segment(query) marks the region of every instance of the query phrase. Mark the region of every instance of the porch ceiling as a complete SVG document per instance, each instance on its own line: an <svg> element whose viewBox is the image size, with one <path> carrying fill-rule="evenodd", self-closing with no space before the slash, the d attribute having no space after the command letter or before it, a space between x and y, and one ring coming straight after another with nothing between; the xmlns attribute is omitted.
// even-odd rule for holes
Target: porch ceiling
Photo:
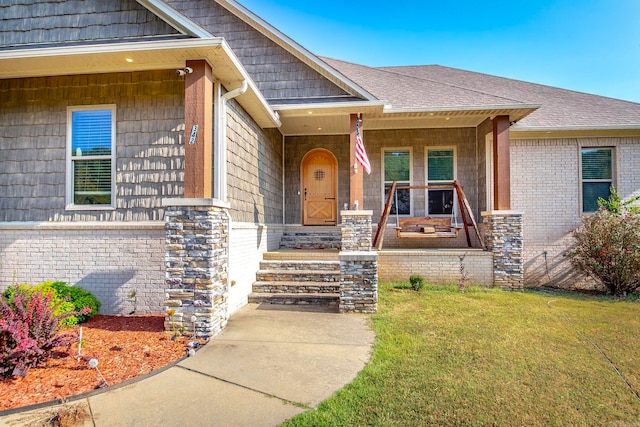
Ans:
<svg viewBox="0 0 640 427"><path fill-rule="evenodd" d="M285 135L291 136L300 135L326 135L349 134L350 114L363 114L363 130L371 130L431 128L447 128L476 127L481 124L484 120L503 115L509 116L510 121L516 122L536 110L539 105L495 106L467 107L440 109L436 108L428 109L411 110L395 109L380 102L345 103L338 106L313 105L299 106L273 106L278 113L282 123L280 130Z"/></svg>
<svg viewBox="0 0 640 427"><path fill-rule="evenodd" d="M213 68L214 78L219 79L228 90L236 89L244 79L248 81L248 89L246 93L238 97L238 101L257 122L261 127L276 127L281 123L223 38L210 38L208 39L190 39L145 41L25 49L0 51L0 79L70 75L181 69L185 67L186 60L206 59Z"/></svg>

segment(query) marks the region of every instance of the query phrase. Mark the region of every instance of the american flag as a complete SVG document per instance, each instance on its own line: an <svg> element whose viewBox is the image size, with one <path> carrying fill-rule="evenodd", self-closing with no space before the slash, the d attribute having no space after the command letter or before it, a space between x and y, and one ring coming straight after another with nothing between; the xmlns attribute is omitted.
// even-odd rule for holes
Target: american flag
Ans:
<svg viewBox="0 0 640 427"><path fill-rule="evenodd" d="M369 160L365 149L364 144L362 139L360 126L362 121L360 117L358 117L356 123L356 141L355 156L357 161L361 164L365 171L369 174L371 173L371 168Z"/></svg>

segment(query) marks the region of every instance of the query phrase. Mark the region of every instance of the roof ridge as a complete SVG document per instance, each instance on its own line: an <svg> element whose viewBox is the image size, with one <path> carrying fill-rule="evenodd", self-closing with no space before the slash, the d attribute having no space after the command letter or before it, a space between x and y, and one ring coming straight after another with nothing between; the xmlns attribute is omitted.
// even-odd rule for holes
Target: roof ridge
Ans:
<svg viewBox="0 0 640 427"><path fill-rule="evenodd" d="M575 94L591 96L607 99L614 101L632 104L636 106L640 104L636 102L603 95L597 94L545 84L514 78L500 76L483 72L473 71L465 69L441 65L439 64L427 64L423 65L411 65L387 66L377 67L388 71L390 69L410 68L433 67L438 67L444 69L452 70L477 75L486 76L490 78L516 82L534 86L542 88L546 88L557 91L569 92ZM402 75L407 75L403 73L398 73Z"/></svg>
<svg viewBox="0 0 640 427"><path fill-rule="evenodd" d="M485 95L487 95L506 100L518 103L528 103L523 100L514 99L499 95L493 93L472 88L460 85L458 85L436 79L426 78L389 70L388 68L417 67L434 66L451 69L458 70L451 67L444 67L437 64L432 65L414 66L382 67L371 67L375 69L406 77L410 77L419 80L427 81L444 85L474 92ZM465 69L460 71L466 71Z"/></svg>

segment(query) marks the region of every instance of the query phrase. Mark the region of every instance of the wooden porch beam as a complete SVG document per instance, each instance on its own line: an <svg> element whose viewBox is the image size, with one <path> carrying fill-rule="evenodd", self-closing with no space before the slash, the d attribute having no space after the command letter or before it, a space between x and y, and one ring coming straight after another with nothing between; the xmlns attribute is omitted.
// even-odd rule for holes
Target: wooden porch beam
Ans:
<svg viewBox="0 0 640 427"><path fill-rule="evenodd" d="M185 65L194 71L185 75L185 148L184 179L184 198L212 198L212 192L213 110L213 84L212 69L206 60L188 60Z"/></svg>
<svg viewBox="0 0 640 427"><path fill-rule="evenodd" d="M360 210L364 209L363 188L363 177L364 171L361 165L356 161L356 132L357 114L350 114L350 162L349 166L350 174L350 202L349 209L354 209L354 205L355 201L358 201L359 207Z"/></svg>
<svg viewBox="0 0 640 427"><path fill-rule="evenodd" d="M494 210L511 210L510 199L510 127L509 116L498 116L493 119L493 136L494 192Z"/></svg>

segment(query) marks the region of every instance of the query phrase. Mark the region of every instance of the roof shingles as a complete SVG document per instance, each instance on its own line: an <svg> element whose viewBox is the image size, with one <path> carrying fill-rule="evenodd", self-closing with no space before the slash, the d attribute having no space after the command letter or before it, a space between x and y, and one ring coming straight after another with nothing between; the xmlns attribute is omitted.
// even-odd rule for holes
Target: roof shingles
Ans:
<svg viewBox="0 0 640 427"><path fill-rule="evenodd" d="M321 58L328 64L379 98L397 108L460 107L472 107L527 104L540 104L540 108L522 120L518 125L534 128L626 127L640 127L640 104L606 97L479 73L435 65L383 67L369 67L328 58Z"/></svg>

